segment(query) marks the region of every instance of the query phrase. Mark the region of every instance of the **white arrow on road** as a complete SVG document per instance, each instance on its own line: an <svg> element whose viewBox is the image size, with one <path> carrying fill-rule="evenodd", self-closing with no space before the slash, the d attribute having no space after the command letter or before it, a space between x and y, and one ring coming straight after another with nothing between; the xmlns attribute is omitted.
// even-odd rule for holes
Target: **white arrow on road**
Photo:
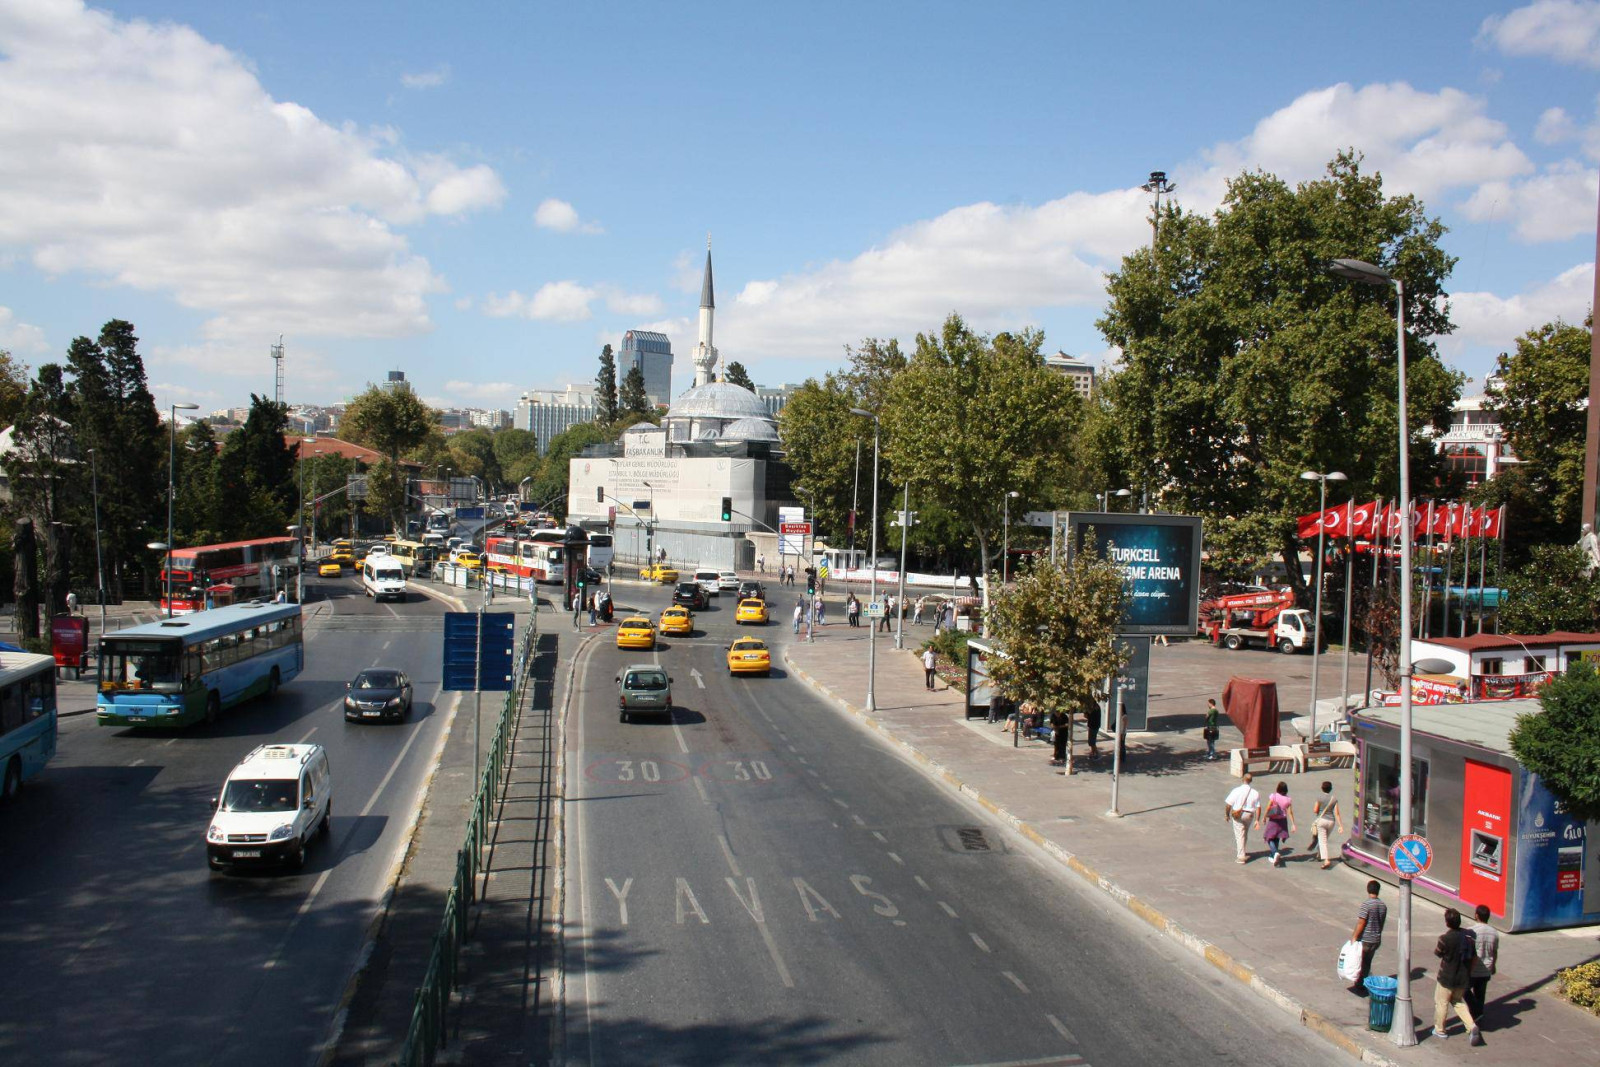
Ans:
<svg viewBox="0 0 1600 1067"><path fill-rule="evenodd" d="M704 689L705 687L701 673L696 669L691 669L690 674L699 688Z"/></svg>

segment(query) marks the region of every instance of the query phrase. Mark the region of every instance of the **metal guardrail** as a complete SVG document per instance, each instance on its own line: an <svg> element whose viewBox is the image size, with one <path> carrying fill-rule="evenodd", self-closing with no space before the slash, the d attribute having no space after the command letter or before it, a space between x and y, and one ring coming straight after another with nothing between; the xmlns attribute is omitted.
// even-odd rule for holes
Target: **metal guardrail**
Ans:
<svg viewBox="0 0 1600 1067"><path fill-rule="evenodd" d="M478 898L478 881L492 814L507 784L510 743L522 697L530 682L533 653L538 632L538 614L531 616L517 652L513 688L507 694L492 735L483 771L474 795L462 847L457 852L454 882L447 894L441 924L433 940L422 984L417 988L410 1025L397 1062L398 1067L430 1067L447 1042L446 1016L451 994L458 988L460 955L468 934L469 905Z"/></svg>

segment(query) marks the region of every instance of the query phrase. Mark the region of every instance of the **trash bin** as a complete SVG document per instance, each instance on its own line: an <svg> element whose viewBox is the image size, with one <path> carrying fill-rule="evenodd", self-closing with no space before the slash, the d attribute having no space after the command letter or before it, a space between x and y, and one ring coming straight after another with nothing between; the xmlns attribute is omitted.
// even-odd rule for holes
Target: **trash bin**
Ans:
<svg viewBox="0 0 1600 1067"><path fill-rule="evenodd" d="M1367 1027L1370 1031L1389 1032L1393 1023L1394 1007L1398 982L1396 976L1374 976L1366 977L1364 984L1369 993L1369 1015Z"/></svg>

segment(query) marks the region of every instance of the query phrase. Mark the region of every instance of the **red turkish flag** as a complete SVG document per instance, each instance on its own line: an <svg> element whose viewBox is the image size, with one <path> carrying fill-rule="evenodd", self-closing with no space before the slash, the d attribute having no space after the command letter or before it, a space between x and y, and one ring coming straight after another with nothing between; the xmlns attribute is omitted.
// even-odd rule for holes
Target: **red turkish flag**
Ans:
<svg viewBox="0 0 1600 1067"><path fill-rule="evenodd" d="M1323 531L1326 536L1337 537L1347 536L1350 528L1350 507L1348 503L1328 509L1322 513L1322 521Z"/></svg>
<svg viewBox="0 0 1600 1067"><path fill-rule="evenodd" d="M1317 536L1318 530L1321 524L1322 512L1304 515L1297 517L1297 537L1302 540L1313 539Z"/></svg>
<svg viewBox="0 0 1600 1067"><path fill-rule="evenodd" d="M1496 539L1502 537L1502 527L1504 512L1504 506L1485 513L1481 536Z"/></svg>
<svg viewBox="0 0 1600 1067"><path fill-rule="evenodd" d="M1377 503L1357 503L1352 500L1350 518L1350 537L1371 537L1376 521Z"/></svg>

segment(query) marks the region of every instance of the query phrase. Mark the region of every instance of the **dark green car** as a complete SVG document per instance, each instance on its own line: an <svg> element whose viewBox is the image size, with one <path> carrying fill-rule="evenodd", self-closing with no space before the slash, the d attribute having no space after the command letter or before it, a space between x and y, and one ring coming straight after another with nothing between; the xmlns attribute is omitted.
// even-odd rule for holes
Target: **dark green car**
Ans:
<svg viewBox="0 0 1600 1067"><path fill-rule="evenodd" d="M619 688L619 718L624 723L631 721L631 716L636 713L650 713L662 715L670 719L672 710L671 679L663 668L653 664L636 664L625 668L616 678Z"/></svg>

